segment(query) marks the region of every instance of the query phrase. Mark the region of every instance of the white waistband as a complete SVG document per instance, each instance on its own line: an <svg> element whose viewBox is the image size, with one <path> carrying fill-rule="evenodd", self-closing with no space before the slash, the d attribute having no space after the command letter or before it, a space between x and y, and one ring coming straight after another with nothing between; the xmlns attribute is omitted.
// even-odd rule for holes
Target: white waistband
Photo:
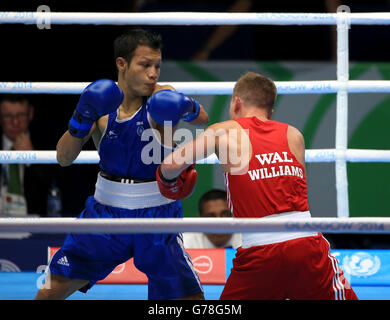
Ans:
<svg viewBox="0 0 390 320"><path fill-rule="evenodd" d="M175 201L164 197L160 192L156 181L150 182L130 184L122 183L108 180L98 175L94 197L99 203L115 207L129 209L136 209L152 207L168 204Z"/></svg>
<svg viewBox="0 0 390 320"><path fill-rule="evenodd" d="M254 246L271 244L309 236L314 236L318 234L318 232L260 232L256 233L242 233L242 248L248 248ZM280 219L289 218L299 219L304 218L310 218L311 216L310 211L301 212L296 211L292 212L288 212L276 214L265 217L261 219L274 218Z"/></svg>

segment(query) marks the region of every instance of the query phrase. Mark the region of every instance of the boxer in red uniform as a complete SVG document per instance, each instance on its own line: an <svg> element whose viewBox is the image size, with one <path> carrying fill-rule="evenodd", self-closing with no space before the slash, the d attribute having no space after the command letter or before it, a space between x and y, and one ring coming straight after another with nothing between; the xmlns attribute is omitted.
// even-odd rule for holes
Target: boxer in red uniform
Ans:
<svg viewBox="0 0 390 320"><path fill-rule="evenodd" d="M230 120L212 125L195 140L178 149L165 159L157 171L157 179L162 195L173 199L186 197L190 195L196 183L196 170L193 163L215 152L224 171L229 207L234 216L240 218L311 218L308 205L305 166L305 147L303 135L295 128L287 124L270 120L273 113L272 108L276 98L276 88L272 80L258 74L250 72L240 78L235 85L230 105ZM242 245L237 251L232 270L220 298L224 300L236 299L292 299L353 300L357 297L340 268L337 259L331 255L328 241L318 232L259 232L261 233L242 233Z"/></svg>

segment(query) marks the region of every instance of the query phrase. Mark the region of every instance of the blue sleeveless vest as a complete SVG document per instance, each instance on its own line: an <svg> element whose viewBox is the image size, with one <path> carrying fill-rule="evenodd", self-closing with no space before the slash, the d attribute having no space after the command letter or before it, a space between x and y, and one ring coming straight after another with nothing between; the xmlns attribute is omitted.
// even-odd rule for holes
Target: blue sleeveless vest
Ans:
<svg viewBox="0 0 390 320"><path fill-rule="evenodd" d="M153 133L151 125L148 119L145 102L141 107L132 117L121 120L117 120L117 111L110 114L108 120L107 127L101 139L98 152L100 157L99 165L102 171L120 177L150 180L155 180L156 171L158 166L166 156L171 153L173 149L165 147L160 143L160 138L157 130Z"/></svg>

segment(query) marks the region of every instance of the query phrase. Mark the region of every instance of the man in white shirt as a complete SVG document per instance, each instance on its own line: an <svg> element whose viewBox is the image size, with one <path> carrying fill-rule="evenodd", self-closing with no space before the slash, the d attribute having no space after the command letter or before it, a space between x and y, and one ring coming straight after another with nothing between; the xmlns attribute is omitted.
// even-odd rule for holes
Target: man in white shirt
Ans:
<svg viewBox="0 0 390 320"><path fill-rule="evenodd" d="M241 234L216 234L194 233L185 232L183 235L184 246L189 249L198 248L238 248L241 244ZM201 218L212 217L212 218L219 217L232 217L232 215L228 208L227 201L227 196L225 191L217 189L213 189L205 193L201 198L198 205L199 213Z"/></svg>

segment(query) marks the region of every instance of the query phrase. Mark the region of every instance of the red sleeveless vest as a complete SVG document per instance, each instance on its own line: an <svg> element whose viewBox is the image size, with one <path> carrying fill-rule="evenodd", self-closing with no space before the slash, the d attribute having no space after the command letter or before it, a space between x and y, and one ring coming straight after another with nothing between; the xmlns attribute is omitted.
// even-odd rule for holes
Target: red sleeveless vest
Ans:
<svg viewBox="0 0 390 320"><path fill-rule="evenodd" d="M240 124L243 129L248 129L249 137L252 145L253 153L249 163L248 171L240 175L225 173L225 183L228 196L228 205L233 215L240 218L247 217L253 218L266 216L284 212L297 211L309 211L307 196L307 186L304 168L297 160L288 147L287 134L288 124L270 120L263 122L255 117L234 119Z"/></svg>

